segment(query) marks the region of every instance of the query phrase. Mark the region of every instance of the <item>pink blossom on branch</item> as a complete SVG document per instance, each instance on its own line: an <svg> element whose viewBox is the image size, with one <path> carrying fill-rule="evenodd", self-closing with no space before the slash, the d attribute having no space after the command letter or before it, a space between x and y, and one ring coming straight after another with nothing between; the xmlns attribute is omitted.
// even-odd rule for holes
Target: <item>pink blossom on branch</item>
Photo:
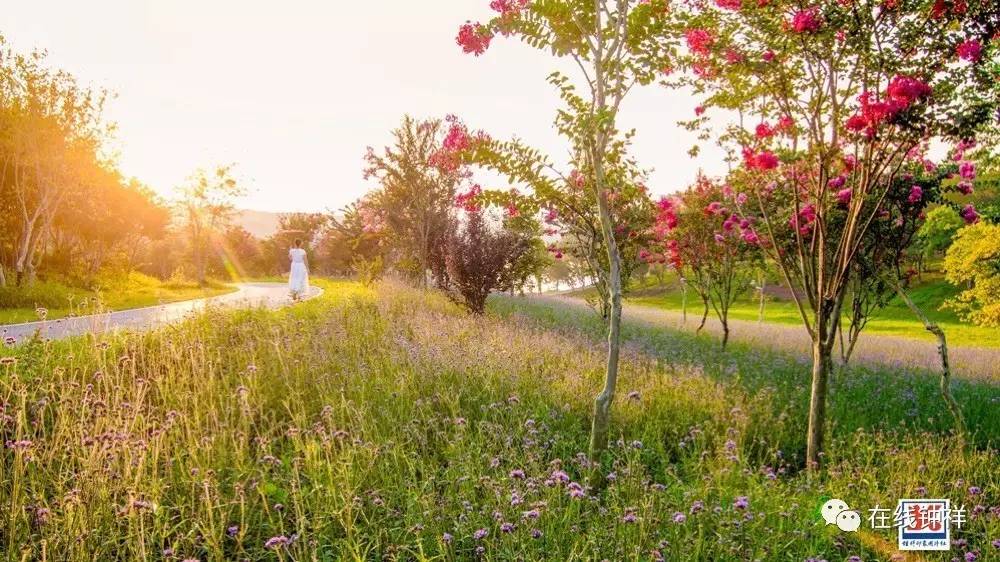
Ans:
<svg viewBox="0 0 1000 562"><path fill-rule="evenodd" d="M797 11L790 22L790 28L797 33L810 33L818 31L822 25L822 20L817 7L812 7Z"/></svg>
<svg viewBox="0 0 1000 562"><path fill-rule="evenodd" d="M716 5L721 8L734 11L739 11L742 7L742 0L715 0Z"/></svg>
<svg viewBox="0 0 1000 562"><path fill-rule="evenodd" d="M497 12L504 17L517 15L529 5L529 0L493 0L490 4L490 8Z"/></svg>
<svg viewBox="0 0 1000 562"><path fill-rule="evenodd" d="M845 188L840 190L836 193L836 197L840 205L844 206L848 206L850 203L852 198L853 192L852 188Z"/></svg>
<svg viewBox="0 0 1000 562"><path fill-rule="evenodd" d="M977 175L976 168L974 163L969 161L964 161L959 164L959 173L962 179L965 180L970 181L975 179Z"/></svg>
<svg viewBox="0 0 1000 562"><path fill-rule="evenodd" d="M707 30L699 28L687 30L685 36L688 48L694 53L703 56L709 56L711 49L715 42L714 36Z"/></svg>
<svg viewBox="0 0 1000 562"><path fill-rule="evenodd" d="M482 55L489 47L494 34L487 28L479 23L467 22L460 27L456 40L457 44L461 46L464 52L478 56Z"/></svg>
<svg viewBox="0 0 1000 562"><path fill-rule="evenodd" d="M755 132L755 136L759 139L764 139L772 137L776 134L776 129L766 122L762 122L756 126Z"/></svg>
<svg viewBox="0 0 1000 562"><path fill-rule="evenodd" d="M743 151L744 164L748 169L753 170L767 171L777 168L780 162L775 154L766 150L756 154L751 150L746 147Z"/></svg>
<svg viewBox="0 0 1000 562"><path fill-rule="evenodd" d="M963 60L974 63L979 61L982 55L983 45L978 40L972 39L971 40L967 40L959 44L956 49L957 56Z"/></svg>
<svg viewBox="0 0 1000 562"><path fill-rule="evenodd" d="M460 208L468 212L473 212L478 211L480 207L476 202L476 198L482 193L482 189L479 184L475 184L467 191L456 195L455 200L455 205Z"/></svg>

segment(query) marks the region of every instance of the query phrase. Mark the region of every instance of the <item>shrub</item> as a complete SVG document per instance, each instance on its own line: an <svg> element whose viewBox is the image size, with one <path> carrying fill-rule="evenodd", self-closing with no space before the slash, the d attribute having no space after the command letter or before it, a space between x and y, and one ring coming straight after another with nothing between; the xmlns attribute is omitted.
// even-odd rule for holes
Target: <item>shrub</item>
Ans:
<svg viewBox="0 0 1000 562"><path fill-rule="evenodd" d="M506 225L492 226L488 224L481 209L474 209L466 212L464 224L454 223L447 236L443 256L444 264L438 264L436 276L439 285L451 298L475 314L483 314L486 299L493 290L505 290L510 288L516 276L516 265L522 255L531 249L531 239L510 229Z"/></svg>
<svg viewBox="0 0 1000 562"><path fill-rule="evenodd" d="M969 287L954 298L946 302L945 306L956 311L963 319L978 325L989 327L1000 327L1000 226L986 223L979 223L959 230L947 253L944 264L947 280L957 286L965 285Z"/></svg>

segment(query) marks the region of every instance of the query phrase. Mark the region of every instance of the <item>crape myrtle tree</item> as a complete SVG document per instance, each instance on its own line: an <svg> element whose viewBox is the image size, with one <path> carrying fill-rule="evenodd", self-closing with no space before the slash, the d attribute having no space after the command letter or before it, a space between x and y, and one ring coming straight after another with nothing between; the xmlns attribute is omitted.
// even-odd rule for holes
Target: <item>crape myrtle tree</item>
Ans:
<svg viewBox="0 0 1000 562"><path fill-rule="evenodd" d="M719 0L678 5L687 47L681 66L686 71L680 81L691 85L704 99L703 110L717 107L738 118L717 137L742 155L741 173L750 192L740 214L758 217L761 246L776 264L792 293L813 344L813 364L806 453L806 468L818 469L822 457L828 380L832 351L848 288L859 267L893 269L896 264L877 261L865 239L877 221L894 221L889 203L899 181L926 187L939 180L922 165L924 145L931 139L966 140L995 116L997 91L988 61L998 21L996 1L988 0L817 0L810 2L778 0ZM927 205L922 197L915 205Z"/></svg>
<svg viewBox="0 0 1000 562"><path fill-rule="evenodd" d="M477 55L483 54L496 34L516 37L531 47L572 61L579 71L580 91L567 76L556 71L549 79L558 89L565 105L558 113L555 126L569 141L582 162L583 186L594 194L607 265L601 276L607 283L608 303L608 354L604 389L596 398L589 453L594 466L595 483L600 483L600 460L607 447L611 407L617 380L620 345L621 304L623 279L620 240L627 236L628 224L616 224L612 209L612 199L623 196L620 185L607 175L608 154L617 135L617 113L633 86L654 82L668 50L668 21L670 14L664 0L494 0L490 5L497 15L486 23L467 23L460 28L457 40L465 52Z"/></svg>
<svg viewBox="0 0 1000 562"><path fill-rule="evenodd" d="M393 255L393 268L426 287L433 252L443 244L450 224L451 210L459 179L454 170L449 170L433 165L432 156L441 144L444 127L440 120L418 120L405 115L400 126L393 131L393 145L387 147L380 153L369 147L365 156L364 179L374 178L380 186L370 196L365 204L377 207L385 236Z"/></svg>
<svg viewBox="0 0 1000 562"><path fill-rule="evenodd" d="M745 201L746 195L742 191L738 197L731 186L700 176L694 184L676 196L660 200L654 235L658 242L655 253L647 252L647 260L654 262L669 261L690 280L703 302L704 308L700 329L704 326L710 307L719 320L723 330L722 349L726 348L730 332L728 318L729 310L737 298L749 289L752 278L762 260L759 244L760 240L754 220L739 213L737 197Z"/></svg>

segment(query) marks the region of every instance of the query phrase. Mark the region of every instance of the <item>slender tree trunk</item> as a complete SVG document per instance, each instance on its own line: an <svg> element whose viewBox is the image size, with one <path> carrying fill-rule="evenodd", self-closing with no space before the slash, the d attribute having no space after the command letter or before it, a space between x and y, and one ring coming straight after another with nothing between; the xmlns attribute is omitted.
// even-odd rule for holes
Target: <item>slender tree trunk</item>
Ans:
<svg viewBox="0 0 1000 562"><path fill-rule="evenodd" d="M826 411L827 391L827 383L831 362L831 348L824 343L824 338L814 336L813 347L813 363L811 392L808 421L807 446L806 462L808 471L814 471L819 469L823 447Z"/></svg>
<svg viewBox="0 0 1000 562"><path fill-rule="evenodd" d="M706 323L709 312L709 302L707 296L702 296L703 306L703 314L699 325L696 330L696 334L700 333L700 332L704 327Z"/></svg>
<svg viewBox="0 0 1000 562"><path fill-rule="evenodd" d="M681 282L682 302L682 325L686 326L687 310L687 286L686 282L682 278Z"/></svg>
<svg viewBox="0 0 1000 562"><path fill-rule="evenodd" d="M766 281L763 275L760 277L759 290L759 303L758 324L763 323L764 319L765 301L765 285Z"/></svg>
<svg viewBox="0 0 1000 562"><path fill-rule="evenodd" d="M959 405L951 394L950 385L951 378L949 357L945 333L936 323L932 322L904 291L901 285L897 282L895 288L900 297L923 324L926 330L933 334L938 342L938 351L942 365L940 380L940 391L948 409L954 420L956 434L964 447L966 432L964 419Z"/></svg>
<svg viewBox="0 0 1000 562"><path fill-rule="evenodd" d="M720 319L722 326L723 331L723 335L721 343L722 350L725 351L727 347L728 342L730 333L728 322L728 318L724 317Z"/></svg>

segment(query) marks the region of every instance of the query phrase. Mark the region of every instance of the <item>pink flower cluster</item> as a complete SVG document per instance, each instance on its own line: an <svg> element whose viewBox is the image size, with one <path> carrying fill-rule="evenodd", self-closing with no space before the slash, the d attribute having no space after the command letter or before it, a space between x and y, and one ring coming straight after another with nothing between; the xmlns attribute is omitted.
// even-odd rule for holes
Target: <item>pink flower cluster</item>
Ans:
<svg viewBox="0 0 1000 562"><path fill-rule="evenodd" d="M436 151L429 157L428 164L443 173L450 174L457 174L464 177L462 171L462 157L461 153L472 148L475 143L488 142L491 138L481 130L471 135L467 128L456 115L448 115L445 121L449 123L449 128L441 148Z"/></svg>
<svg viewBox="0 0 1000 562"><path fill-rule="evenodd" d="M811 232L816 219L816 209L814 204L808 204L801 208L798 213L790 218L789 223L790 227L798 230L801 236L808 236Z"/></svg>
<svg viewBox="0 0 1000 562"><path fill-rule="evenodd" d="M743 242L756 245L760 243L759 236L753 227L753 220L747 217L743 217L735 213L731 213L720 201L712 201L704 210L705 217L718 216L722 216L726 217L721 224L722 232L717 232L714 237L717 243L724 243L728 235L738 234ZM745 201L745 195L736 199Z"/></svg>
<svg viewBox="0 0 1000 562"><path fill-rule="evenodd" d="M982 55L983 45L978 40L972 39L971 40L967 40L959 44L956 49L957 56L963 60L974 63L979 61Z"/></svg>
<svg viewBox="0 0 1000 562"><path fill-rule="evenodd" d="M872 91L865 91L858 97L861 105L859 112L849 118L845 125L847 129L856 132L862 132L870 138L875 135L879 126L899 113L905 110L915 103L931 95L932 91L931 87L921 80L903 75L897 75L892 79L887 87L883 100L876 99Z"/></svg>
<svg viewBox="0 0 1000 562"><path fill-rule="evenodd" d="M822 19L816 7L811 7L806 9L800 10L795 13L789 25L792 30L797 33L810 33L818 31L822 26Z"/></svg>
<svg viewBox="0 0 1000 562"><path fill-rule="evenodd" d="M979 221L979 215L975 208L972 204L968 204L960 211L960 215L967 224L973 224Z"/></svg>
<svg viewBox="0 0 1000 562"><path fill-rule="evenodd" d="M529 5L530 0L493 0L490 4L490 8L499 13L503 17L516 16Z"/></svg>
<svg viewBox="0 0 1000 562"><path fill-rule="evenodd" d="M479 56L486 52L493 37L493 33L487 28L479 23L466 22L459 28L459 32L456 38L457 44L462 47L463 52Z"/></svg>
<svg viewBox="0 0 1000 562"><path fill-rule="evenodd" d="M708 56L715 41L714 36L707 30L699 28L694 28L687 31L685 35L688 48L694 53L701 56Z"/></svg>
<svg viewBox="0 0 1000 562"><path fill-rule="evenodd" d="M718 7L729 10L735 11L739 11L742 7L742 0L716 0L715 2Z"/></svg>
<svg viewBox="0 0 1000 562"><path fill-rule="evenodd" d="M480 207L476 201L477 197L482 194L482 187L478 184L474 184L465 192L458 193L455 198L455 205L460 208L468 212L473 212L478 211Z"/></svg>
<svg viewBox="0 0 1000 562"><path fill-rule="evenodd" d="M751 170L767 171L777 168L780 162L777 156L772 152L765 150L759 152L755 152L748 148L744 148L743 153L744 165Z"/></svg>

